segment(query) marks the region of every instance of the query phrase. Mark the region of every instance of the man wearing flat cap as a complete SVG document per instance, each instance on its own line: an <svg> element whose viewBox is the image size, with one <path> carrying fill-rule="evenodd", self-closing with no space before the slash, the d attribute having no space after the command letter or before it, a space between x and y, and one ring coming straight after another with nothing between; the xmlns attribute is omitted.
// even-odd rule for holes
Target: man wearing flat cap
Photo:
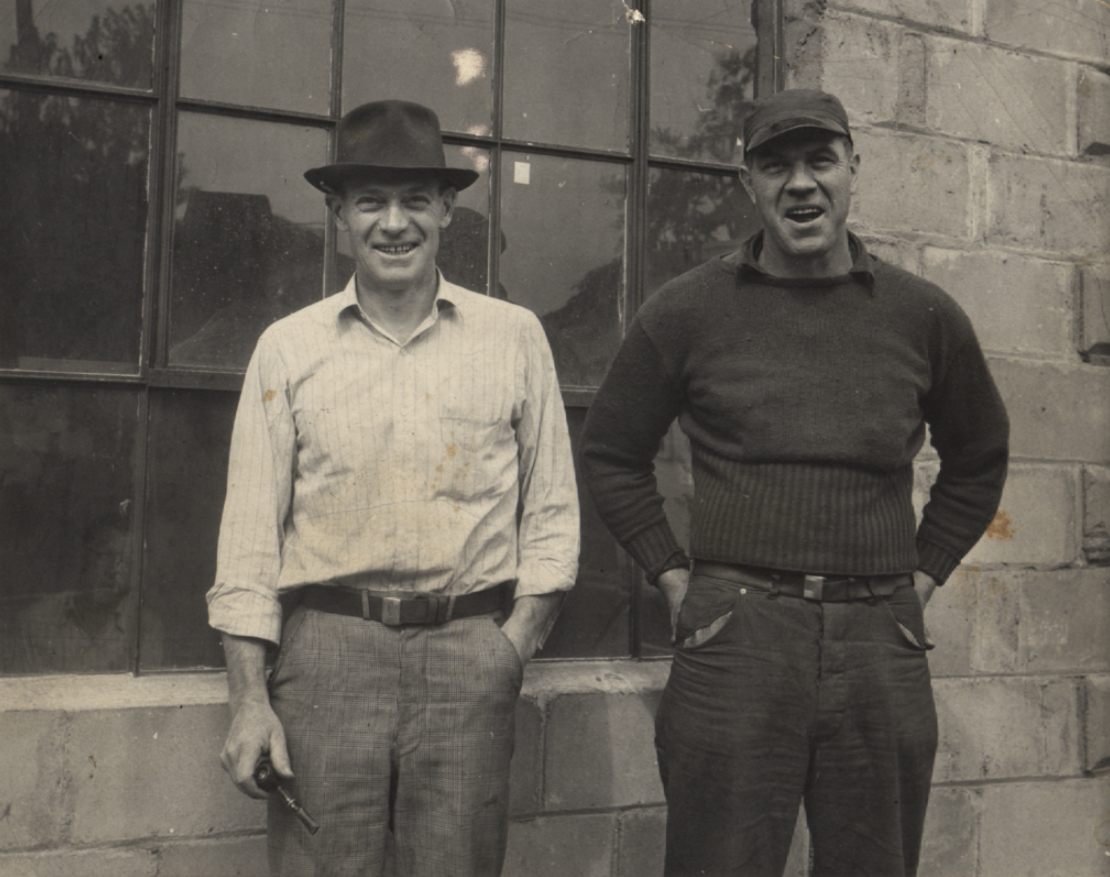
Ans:
<svg viewBox="0 0 1110 877"><path fill-rule="evenodd" d="M306 172L306 179L323 192L340 233L347 236L357 269L345 290L275 323L262 334L248 368L234 428L215 584L208 594L210 624L223 633L232 719L221 762L243 792L265 798L251 774L263 755L320 828L311 835L274 796L269 809L269 855L272 874L380 875L391 845L398 875L417 877L498 875L504 858L514 710L525 666L553 624L561 596L575 581L579 542L577 497L565 415L545 334L532 312L447 283L435 264L441 234L451 221L457 192L476 181L476 172L446 166L438 120L425 106L385 100L357 107L338 123L336 163ZM266 653L279 646L267 679Z"/></svg>
<svg viewBox="0 0 1110 877"><path fill-rule="evenodd" d="M814 90L793 90L759 100L744 124L744 162L739 173L762 218L763 229L732 254L700 266L662 287L638 312L589 412L582 441L586 479L605 522L666 597L671 610L676 652L656 722L656 744L668 808L666 871L667 877L779 877L785 866L800 803L804 802L817 877L907 877L916 873L937 738L923 611L935 587L943 583L986 529L997 508L1007 469L1009 422L971 326L961 309L941 289L871 256L846 224L859 168L846 113L836 97ZM692 448L694 488L689 554L679 545L663 513L652 464L661 439L676 417ZM913 462L927 430L941 464L920 522L915 519Z"/></svg>

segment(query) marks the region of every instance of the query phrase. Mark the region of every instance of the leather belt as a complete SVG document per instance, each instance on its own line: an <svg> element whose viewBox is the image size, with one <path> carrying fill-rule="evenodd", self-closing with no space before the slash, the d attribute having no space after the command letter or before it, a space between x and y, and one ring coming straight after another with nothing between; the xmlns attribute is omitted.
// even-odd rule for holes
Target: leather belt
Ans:
<svg viewBox="0 0 1110 877"><path fill-rule="evenodd" d="M892 595L899 587L913 586L913 576L907 573L873 576L819 576L715 562L694 561L693 573L778 594L820 602L845 602Z"/></svg>
<svg viewBox="0 0 1110 877"><path fill-rule="evenodd" d="M511 582L505 582L491 588L468 594L453 596L437 594L411 594L404 597L370 590L333 585L309 585L300 589L300 605L320 611L376 621L389 626L416 625L440 625L452 619L492 613L505 608L511 589Z"/></svg>

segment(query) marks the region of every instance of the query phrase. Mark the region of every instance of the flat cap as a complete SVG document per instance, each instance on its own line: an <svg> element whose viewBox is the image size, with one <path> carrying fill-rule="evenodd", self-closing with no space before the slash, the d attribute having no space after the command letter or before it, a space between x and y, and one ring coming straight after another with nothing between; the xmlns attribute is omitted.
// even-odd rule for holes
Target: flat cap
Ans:
<svg viewBox="0 0 1110 877"><path fill-rule="evenodd" d="M841 102L834 96L818 90L806 89L795 89L781 92L755 101L752 111L745 119L743 125L743 146L745 154L774 138L791 131L803 128L815 128L825 130L851 138L847 115Z"/></svg>

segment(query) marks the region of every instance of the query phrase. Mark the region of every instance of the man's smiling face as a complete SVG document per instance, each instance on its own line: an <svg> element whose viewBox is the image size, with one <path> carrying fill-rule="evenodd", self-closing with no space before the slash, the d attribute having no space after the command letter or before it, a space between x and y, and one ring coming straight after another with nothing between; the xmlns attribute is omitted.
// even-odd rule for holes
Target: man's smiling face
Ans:
<svg viewBox="0 0 1110 877"><path fill-rule="evenodd" d="M389 174L357 178L347 183L339 195L329 196L328 203L335 217L340 231L347 234L351 251L356 260L358 281L362 289L401 292L435 280L435 259L439 246L440 232L450 224L456 191L432 174Z"/></svg>
<svg viewBox="0 0 1110 877"><path fill-rule="evenodd" d="M749 153L741 170L741 179L760 212L765 230L761 263L773 274L790 277L824 277L846 273L851 264L847 234L847 220L859 163L847 138L812 128L804 128L776 137Z"/></svg>

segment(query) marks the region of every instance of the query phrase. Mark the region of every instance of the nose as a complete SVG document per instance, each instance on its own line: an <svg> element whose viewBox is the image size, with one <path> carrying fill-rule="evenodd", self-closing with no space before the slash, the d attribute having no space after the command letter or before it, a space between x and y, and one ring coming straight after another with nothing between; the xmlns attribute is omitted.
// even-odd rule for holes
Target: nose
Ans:
<svg viewBox="0 0 1110 877"><path fill-rule="evenodd" d="M404 230L408 224L408 218L407 213L399 201L391 200L388 204L380 223L384 230L391 232L399 232Z"/></svg>
<svg viewBox="0 0 1110 877"><path fill-rule="evenodd" d="M816 184L805 162L798 162L793 165L786 185L788 190L792 192L804 192L813 189Z"/></svg>

